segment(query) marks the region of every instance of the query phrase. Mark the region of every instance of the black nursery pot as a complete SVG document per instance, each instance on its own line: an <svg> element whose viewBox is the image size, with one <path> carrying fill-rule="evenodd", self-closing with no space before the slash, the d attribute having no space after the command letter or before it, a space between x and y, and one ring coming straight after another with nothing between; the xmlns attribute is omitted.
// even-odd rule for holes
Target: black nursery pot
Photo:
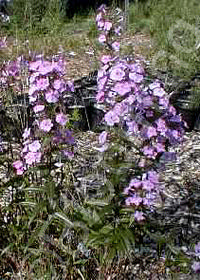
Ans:
<svg viewBox="0 0 200 280"><path fill-rule="evenodd" d="M81 106L77 107L80 119L78 121L74 121L73 124L73 128L81 131L86 131L90 130L93 131L97 129L100 126L104 116L104 112L103 111L96 108L92 104L89 106L83 107ZM74 109L76 108L76 106L73 107L69 108L68 107L68 112L72 114Z"/></svg>

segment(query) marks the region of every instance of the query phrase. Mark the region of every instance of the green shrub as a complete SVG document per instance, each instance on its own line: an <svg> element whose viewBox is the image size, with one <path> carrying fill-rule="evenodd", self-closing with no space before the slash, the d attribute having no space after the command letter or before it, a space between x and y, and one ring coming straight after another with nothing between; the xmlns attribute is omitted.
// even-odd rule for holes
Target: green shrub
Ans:
<svg viewBox="0 0 200 280"><path fill-rule="evenodd" d="M131 5L130 10L130 28L134 31L144 31L151 34L155 42L155 48L152 61L152 67L153 67L168 71L171 71L176 75L186 78L190 77L199 70L200 66L199 59L199 48L197 48L200 42L200 21L199 17L200 11L200 2L197 0L188 1L170 0L150 0L143 3L139 3Z"/></svg>

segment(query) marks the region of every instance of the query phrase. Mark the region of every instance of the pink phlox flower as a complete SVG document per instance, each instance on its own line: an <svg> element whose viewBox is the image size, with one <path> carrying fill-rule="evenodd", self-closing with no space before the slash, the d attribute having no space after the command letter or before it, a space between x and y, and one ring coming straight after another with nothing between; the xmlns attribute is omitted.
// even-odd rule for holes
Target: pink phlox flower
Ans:
<svg viewBox="0 0 200 280"><path fill-rule="evenodd" d="M111 110L112 111L107 112L104 117L105 121L106 121L107 125L112 126L116 123L119 123L120 121L120 120L117 114Z"/></svg>
<svg viewBox="0 0 200 280"><path fill-rule="evenodd" d="M24 146L22 150L22 153L27 153L29 151L28 144L24 144Z"/></svg>
<svg viewBox="0 0 200 280"><path fill-rule="evenodd" d="M151 96L147 96L145 97L144 97L142 102L143 102L144 109L145 108L147 108L153 105L153 101Z"/></svg>
<svg viewBox="0 0 200 280"><path fill-rule="evenodd" d="M153 147L149 146L145 146L145 148L144 146L142 150L144 154L145 155L150 158L156 158L154 157L158 154L157 153Z"/></svg>
<svg viewBox="0 0 200 280"><path fill-rule="evenodd" d="M20 169L16 169L16 174L19 175L23 175L23 174L25 170L24 168Z"/></svg>
<svg viewBox="0 0 200 280"><path fill-rule="evenodd" d="M113 91L109 91L107 94L109 98L110 99L114 100L114 105L116 103L114 99L114 98L116 95L117 94Z"/></svg>
<svg viewBox="0 0 200 280"><path fill-rule="evenodd" d="M36 152L35 155L35 162L38 163L41 161L42 153L40 152Z"/></svg>
<svg viewBox="0 0 200 280"><path fill-rule="evenodd" d="M142 181L143 189L147 191L152 191L155 187L155 185L149 180L144 180Z"/></svg>
<svg viewBox="0 0 200 280"><path fill-rule="evenodd" d="M119 94L119 95L123 96L129 92L131 91L132 87L132 85L128 82L121 83L117 82L113 88L113 90Z"/></svg>
<svg viewBox="0 0 200 280"><path fill-rule="evenodd" d="M106 36L104 34L100 34L100 35L98 39L99 42L101 43L105 43L106 41Z"/></svg>
<svg viewBox="0 0 200 280"><path fill-rule="evenodd" d="M30 103L35 103L37 101L38 97L38 93L36 92L31 95L29 95L29 99Z"/></svg>
<svg viewBox="0 0 200 280"><path fill-rule="evenodd" d="M74 157L74 153L70 151L66 150L64 150L62 151L65 156L70 159L73 159Z"/></svg>
<svg viewBox="0 0 200 280"><path fill-rule="evenodd" d="M175 116L177 112L176 113L176 109L172 106L169 106L168 111L170 113Z"/></svg>
<svg viewBox="0 0 200 280"><path fill-rule="evenodd" d="M33 108L34 113L38 113L43 111L45 108L45 106L41 104L37 104L39 105L35 105Z"/></svg>
<svg viewBox="0 0 200 280"><path fill-rule="evenodd" d="M27 139L30 135L30 133L31 129L29 128L25 128L23 135L22 134L23 139Z"/></svg>
<svg viewBox="0 0 200 280"><path fill-rule="evenodd" d="M178 131L174 129L175 130L171 130L171 132L172 136L176 139L179 139L180 135L181 136L179 131Z"/></svg>
<svg viewBox="0 0 200 280"><path fill-rule="evenodd" d="M121 34L122 28L123 27L119 26L115 28L114 31L116 35L120 36Z"/></svg>
<svg viewBox="0 0 200 280"><path fill-rule="evenodd" d="M20 66L18 62L16 61L10 61L6 67L6 70L7 76L19 76L20 70Z"/></svg>
<svg viewBox="0 0 200 280"><path fill-rule="evenodd" d="M107 72L108 67L109 69L109 64L105 64L105 66L104 64L98 72L97 77L97 81L98 83L100 79L108 75Z"/></svg>
<svg viewBox="0 0 200 280"><path fill-rule="evenodd" d="M140 180L134 178L133 180L132 178L129 184L129 188L133 187L137 189L141 187L142 183Z"/></svg>
<svg viewBox="0 0 200 280"><path fill-rule="evenodd" d="M18 160L14 162L13 163L13 167L16 169L22 169L23 167L23 162L19 160Z"/></svg>
<svg viewBox="0 0 200 280"><path fill-rule="evenodd" d="M46 78L40 77L40 78L36 80L36 86L38 90L43 90L47 89L48 85L49 87L49 82L48 77Z"/></svg>
<svg viewBox="0 0 200 280"><path fill-rule="evenodd" d="M138 124L134 121L127 121L126 124L128 128L128 133L131 134L129 133L138 134L139 130Z"/></svg>
<svg viewBox="0 0 200 280"><path fill-rule="evenodd" d="M40 162L41 158L41 153L39 152L28 152L25 156L24 158L26 162L26 164L31 165L35 163L36 163Z"/></svg>
<svg viewBox="0 0 200 280"><path fill-rule="evenodd" d="M99 136L99 142L101 145L105 144L107 139L108 133L105 131L103 131Z"/></svg>
<svg viewBox="0 0 200 280"><path fill-rule="evenodd" d="M32 84L29 89L29 97L33 95L37 90L38 92L38 89L36 85L37 84Z"/></svg>
<svg viewBox="0 0 200 280"><path fill-rule="evenodd" d="M121 61L116 60L116 65L114 65L114 68L119 68L124 71L127 71L127 69L129 65L125 60L119 60ZM117 59L117 58L118 57L114 58Z"/></svg>
<svg viewBox="0 0 200 280"><path fill-rule="evenodd" d="M196 273L200 273L200 262L196 262L196 260L191 267L194 271Z"/></svg>
<svg viewBox="0 0 200 280"><path fill-rule="evenodd" d="M151 190L152 191L146 192L146 197L143 198L143 204L149 207L149 206L153 206L154 202L156 198L156 194L155 191Z"/></svg>
<svg viewBox="0 0 200 280"><path fill-rule="evenodd" d="M110 31L112 27L112 23L108 21L105 21L104 26L104 30L106 31Z"/></svg>
<svg viewBox="0 0 200 280"><path fill-rule="evenodd" d="M54 91L50 89L49 91L45 93L45 98L48 103L54 103L58 102L59 98L59 92L55 90Z"/></svg>
<svg viewBox="0 0 200 280"><path fill-rule="evenodd" d="M54 81L53 85L54 89L59 90L61 92L65 91L66 88L65 85L64 81L59 79L58 79L54 80Z"/></svg>
<svg viewBox="0 0 200 280"><path fill-rule="evenodd" d="M98 83L100 79L103 78L104 74L105 76L105 71L101 69L98 71L97 77L97 81ZM102 63L105 63L103 62L104 60L104 59L102 56L103 60Z"/></svg>
<svg viewBox="0 0 200 280"><path fill-rule="evenodd" d="M145 168L146 160L147 159L140 159L139 164L138 162L138 166L143 168L144 166Z"/></svg>
<svg viewBox="0 0 200 280"><path fill-rule="evenodd" d="M178 143L181 135L180 136L180 132L176 131L178 130L168 129L165 134L168 138L170 142L170 143L174 145L176 143Z"/></svg>
<svg viewBox="0 0 200 280"><path fill-rule="evenodd" d="M102 20L102 13L101 12L97 14L96 17L96 22L100 22L98 21Z"/></svg>
<svg viewBox="0 0 200 280"><path fill-rule="evenodd" d="M45 132L49 132L53 126L53 124L50 119L46 119L42 120L39 124L39 128Z"/></svg>
<svg viewBox="0 0 200 280"><path fill-rule="evenodd" d="M135 206L139 206L142 202L142 198L138 196L134 195L132 196L130 196L126 198L125 203L126 205L130 206L134 204Z"/></svg>
<svg viewBox="0 0 200 280"><path fill-rule="evenodd" d="M106 12L106 6L107 5L103 4L96 10L100 13L101 13L105 14Z"/></svg>
<svg viewBox="0 0 200 280"><path fill-rule="evenodd" d="M163 96L164 97L159 98L159 105L163 106L164 108L168 108L169 104L169 99L167 97Z"/></svg>
<svg viewBox="0 0 200 280"><path fill-rule="evenodd" d="M74 83L72 81L68 81L67 84L66 84L69 91L74 92L75 91L74 87Z"/></svg>
<svg viewBox="0 0 200 280"><path fill-rule="evenodd" d="M113 51L119 52L120 50L120 43L116 41L117 42L113 42L112 44L112 48L115 50Z"/></svg>
<svg viewBox="0 0 200 280"><path fill-rule="evenodd" d="M147 130L146 134L147 138L151 138L152 137L157 136L157 132L156 128L155 128L151 126L147 128Z"/></svg>
<svg viewBox="0 0 200 280"><path fill-rule="evenodd" d="M140 74L133 72L134 73L130 72L129 74L129 78L135 82L136 83L141 83L144 77L142 74Z"/></svg>
<svg viewBox="0 0 200 280"><path fill-rule="evenodd" d="M195 245L195 252L196 256L200 256L200 242L197 242L199 243Z"/></svg>
<svg viewBox="0 0 200 280"><path fill-rule="evenodd" d="M33 152L37 152L41 147L41 145L39 141L40 140L36 140L30 144L29 145L29 151Z"/></svg>
<svg viewBox="0 0 200 280"><path fill-rule="evenodd" d="M103 103L104 101L104 91L99 91L96 96L96 99L98 103Z"/></svg>
<svg viewBox="0 0 200 280"><path fill-rule="evenodd" d="M97 23L97 26L99 30L103 30L104 28L105 23L103 19L101 21L100 19Z"/></svg>
<svg viewBox="0 0 200 280"><path fill-rule="evenodd" d="M119 103L118 103L114 106L113 111L113 113L120 117L126 116L124 115L128 113L128 109L129 107L125 102L121 102Z"/></svg>
<svg viewBox="0 0 200 280"><path fill-rule="evenodd" d="M63 76L65 73L66 62L63 56L60 56L58 60L56 61L52 61L52 67L53 71L55 71L59 76Z"/></svg>
<svg viewBox="0 0 200 280"><path fill-rule="evenodd" d="M135 211L134 216L136 221L139 222L145 220L145 218L143 212L139 211Z"/></svg>
<svg viewBox="0 0 200 280"><path fill-rule="evenodd" d="M119 66L115 66L111 71L110 75L110 79L112 79L114 81L120 81L125 77L125 73Z"/></svg>
<svg viewBox="0 0 200 280"><path fill-rule="evenodd" d="M157 131L162 132L166 132L167 130L166 123L164 119L160 118L155 121L157 127Z"/></svg>
<svg viewBox="0 0 200 280"><path fill-rule="evenodd" d="M100 60L103 64L106 64L111 61L112 58L111 55L103 55ZM100 71L99 70L99 72L100 72Z"/></svg>
<svg viewBox="0 0 200 280"><path fill-rule="evenodd" d="M134 193L131 197L131 201L130 199L131 204L133 204L137 206L139 206L142 202L143 201L142 197L139 196L135 194Z"/></svg>
<svg viewBox="0 0 200 280"><path fill-rule="evenodd" d="M132 94L129 95L129 96L124 99L124 102L129 105L132 105L135 101L136 100L134 95Z"/></svg>
<svg viewBox="0 0 200 280"><path fill-rule="evenodd" d="M65 125L68 121L68 117L62 113L60 113L56 115L56 122L63 126L65 126Z"/></svg>
<svg viewBox="0 0 200 280"><path fill-rule="evenodd" d="M29 63L29 71L37 71L41 65L42 63L42 61L40 60L36 60L38 61L33 61Z"/></svg>
<svg viewBox="0 0 200 280"><path fill-rule="evenodd" d="M179 123L183 122L182 121L182 119L180 115L174 115L176 116L172 116L170 119L170 122Z"/></svg>
<svg viewBox="0 0 200 280"><path fill-rule="evenodd" d="M37 68L38 73L42 75L46 75L53 71L52 63L48 61L42 61L40 64L38 70Z"/></svg>
<svg viewBox="0 0 200 280"><path fill-rule="evenodd" d="M128 195L130 194L131 188L129 187L125 187L127 188L124 188L123 194Z"/></svg>
<svg viewBox="0 0 200 280"><path fill-rule="evenodd" d="M162 97L166 95L166 94L165 90L161 87L158 87L157 89L157 87L153 89L153 95L155 96Z"/></svg>
<svg viewBox="0 0 200 280"><path fill-rule="evenodd" d="M103 90L105 85L107 81L107 77L105 77L101 79L98 81L98 89L99 91Z"/></svg>
<svg viewBox="0 0 200 280"><path fill-rule="evenodd" d="M159 89L161 88L161 85L159 81L157 80L152 83L150 84L149 85L150 90L154 91L156 88Z"/></svg>
<svg viewBox="0 0 200 280"><path fill-rule="evenodd" d="M158 153L166 151L165 150L165 146L161 143L157 143L155 146L156 150Z"/></svg>
<svg viewBox="0 0 200 280"><path fill-rule="evenodd" d="M131 72L134 72L138 74L142 74L143 75L144 74L144 70L140 63L138 62L136 62L132 64L129 64L129 70L130 68Z"/></svg>

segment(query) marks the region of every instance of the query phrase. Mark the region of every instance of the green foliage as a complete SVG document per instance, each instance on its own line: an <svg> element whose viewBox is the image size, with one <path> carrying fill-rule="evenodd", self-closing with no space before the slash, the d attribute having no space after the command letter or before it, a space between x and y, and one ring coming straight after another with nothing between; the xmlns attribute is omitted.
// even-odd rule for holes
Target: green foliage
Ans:
<svg viewBox="0 0 200 280"><path fill-rule="evenodd" d="M130 28L136 31L145 31L151 34L154 39L156 49L154 50L152 60L152 68L158 67L157 68L167 71L171 71L176 75L186 78L190 77L199 70L199 50L197 47L200 42L200 27L199 23L200 4L198 0L186 1L170 0L150 1L150 0L144 3L139 3L131 5L130 18Z"/></svg>
<svg viewBox="0 0 200 280"><path fill-rule="evenodd" d="M20 30L21 29L25 32L29 32L35 30L40 30L41 26L40 26L42 18L43 18L48 8L47 2L44 0L39 1L33 0L21 0L17 1L14 1L13 8L13 15L11 18L11 29L13 29L13 33L16 28Z"/></svg>

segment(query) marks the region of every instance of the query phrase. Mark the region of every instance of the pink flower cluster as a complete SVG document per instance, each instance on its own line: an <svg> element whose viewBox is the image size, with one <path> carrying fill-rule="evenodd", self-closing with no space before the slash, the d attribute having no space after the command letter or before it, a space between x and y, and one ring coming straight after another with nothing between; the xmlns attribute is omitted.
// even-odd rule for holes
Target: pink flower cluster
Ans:
<svg viewBox="0 0 200 280"><path fill-rule="evenodd" d="M115 38L116 34L118 36L121 34L122 28L123 19L122 12L117 11L114 12L118 12L116 14L114 18L113 16L113 11L111 14L110 11L105 5L101 5L97 11L96 19L96 23L99 30L101 31L98 40L101 44L106 44L109 48L110 49L119 52L120 48L120 44ZM115 23L114 21L115 18Z"/></svg>
<svg viewBox="0 0 200 280"><path fill-rule="evenodd" d="M22 160L18 160L13 163L13 167L15 168L17 176L18 175L23 175L24 171L26 171L28 168L36 163L39 163L41 160L42 155L41 150L41 144L39 140L31 140L30 137L30 129L25 129L23 136L24 139L23 148L21 152L21 156Z"/></svg>
<svg viewBox="0 0 200 280"><path fill-rule="evenodd" d="M14 162L13 167L15 168L17 175L22 175L28 167L40 162L44 153L44 148L42 153L42 146L41 135L52 132L54 137L48 136L52 139L53 143L61 143L74 144L74 139L69 130L63 130L68 121L68 117L64 112L65 108L62 102L62 97L64 92L73 90L73 83L66 83L63 77L64 75L65 63L62 57L58 58L51 61L45 60L41 58L37 60L29 62L29 79L30 83L29 94L29 98L33 111L35 114L35 119L34 124L37 124L37 129L26 128L23 135L24 142L21 154L21 160ZM56 103L56 104L60 110L54 113L54 109L52 112L52 105ZM30 134L32 129L32 135ZM57 139L57 142L53 140Z"/></svg>
<svg viewBox="0 0 200 280"><path fill-rule="evenodd" d="M199 261L195 261L192 265L192 269L193 269L195 273L200 273L200 262ZM200 242L197 242L199 243L195 245L195 256L199 258L200 258Z"/></svg>
<svg viewBox="0 0 200 280"><path fill-rule="evenodd" d="M129 186L124 189L124 194L128 196L125 202L127 206L134 206L136 209L141 208L147 207L153 210L154 205L154 201L158 195L161 188L162 187L159 180L159 176L157 172L152 170L147 172L142 175L142 178L134 178L130 180Z"/></svg>
<svg viewBox="0 0 200 280"><path fill-rule="evenodd" d="M130 136L134 136L144 140L141 150L147 158L155 159L161 153L166 151L166 145L173 145L181 141L184 133L184 123L179 115L177 115L175 108L169 104L169 100L167 94L159 81L155 81L147 86L143 86L144 76L144 71L141 65L137 62L129 63L121 59L113 59L109 56L102 56L102 67L98 75L98 92L96 98L98 102L106 104L107 112L105 115L105 121L107 125L112 126L117 124L127 128L127 134Z"/></svg>
<svg viewBox="0 0 200 280"><path fill-rule="evenodd" d="M63 78L65 66L64 60L60 57L56 62L55 60L49 61L41 59L29 63L30 79L29 99L33 106L33 110L35 113L37 118L37 122L40 130L46 133L50 132L56 123L60 125L64 127L68 120L67 116L62 112L58 113L55 118L55 121L48 116L48 108L50 104L58 103L62 100L62 96L63 92L67 90L71 90L68 85Z"/></svg>
<svg viewBox="0 0 200 280"><path fill-rule="evenodd" d="M22 73L26 68L26 62L23 57L22 55L15 60L13 61L6 61L1 65L0 72L0 94L2 90L4 92L5 90L12 91L16 93L18 93L18 91L21 95L21 89L23 88L23 84L26 83L26 78Z"/></svg>
<svg viewBox="0 0 200 280"><path fill-rule="evenodd" d="M174 158L174 153L168 152L168 147L179 143L183 138L185 124L177 113L174 107L170 105L168 96L164 89L163 85L157 80L146 86L145 77L145 73L144 69L139 61L128 61L115 54L115 49L112 48L113 54L103 55L101 59L102 66L98 73L98 92L96 98L97 102L104 104L107 111L104 117L105 123L109 126L119 126L124 129L125 128L128 137L133 136L139 140L141 144L140 150L144 156L138 165L144 169L146 159L154 160L159 158L162 154L163 158L170 160ZM112 24L109 24L109 33L107 29L107 23L105 20L107 13L105 6L101 6L96 19L97 26L105 37L105 43L110 44L110 40ZM126 200L126 205L130 205L139 206L140 204L150 206L149 200L145 200L137 195L135 185L133 190L129 184L129 190L127 187L125 191L128 196ZM155 197L153 191L155 186L150 179L144 179L140 185L143 190L148 188L148 194L152 201ZM142 219L138 214L137 220ZM142 176L150 176L145 174Z"/></svg>

